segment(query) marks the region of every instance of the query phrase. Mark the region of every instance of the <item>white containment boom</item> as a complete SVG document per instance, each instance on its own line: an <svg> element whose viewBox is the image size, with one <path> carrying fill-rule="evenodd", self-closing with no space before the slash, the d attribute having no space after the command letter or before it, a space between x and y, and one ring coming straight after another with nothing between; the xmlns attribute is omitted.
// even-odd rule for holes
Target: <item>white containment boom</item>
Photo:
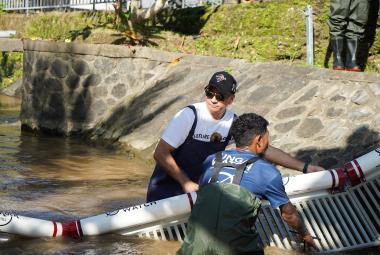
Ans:
<svg viewBox="0 0 380 255"><path fill-rule="evenodd" d="M21 216L11 213L0 212L0 232L3 232L15 234L31 237L52 237L61 236L63 231L62 223L57 222L38 219L29 217Z"/></svg>
<svg viewBox="0 0 380 255"><path fill-rule="evenodd" d="M161 220L182 215L187 214L191 211L197 195L195 192L189 194L185 194L169 198L143 204L134 206L103 214L87 218L74 222L70 223L72 228L71 235L74 236L80 236L97 235L120 230Z"/></svg>
<svg viewBox="0 0 380 255"><path fill-rule="evenodd" d="M56 222L37 219L0 212L0 232L22 235L32 237L47 237L68 236L77 237L93 235L97 235L110 232L117 232L135 228L144 225L150 224L164 220L179 218L189 215L196 200L197 195L194 192L190 194L185 194L165 199L126 208L111 212L105 213L69 223L63 224ZM380 147L354 160L347 163L341 168L290 177L283 178L286 191L289 196L312 192L331 190L338 190L348 184L354 186L365 180L365 177L380 169Z"/></svg>

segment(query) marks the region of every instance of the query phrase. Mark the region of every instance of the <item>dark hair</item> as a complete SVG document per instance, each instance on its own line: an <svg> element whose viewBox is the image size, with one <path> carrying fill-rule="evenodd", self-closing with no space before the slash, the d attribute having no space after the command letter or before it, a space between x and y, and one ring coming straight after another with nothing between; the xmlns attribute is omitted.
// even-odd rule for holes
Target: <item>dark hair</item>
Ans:
<svg viewBox="0 0 380 255"><path fill-rule="evenodd" d="M268 121L261 116L254 113L245 113L234 120L231 129L231 134L235 141L237 147L249 146L251 143L253 138L257 136L257 135L261 135L265 134L267 130L267 126L269 125Z"/></svg>

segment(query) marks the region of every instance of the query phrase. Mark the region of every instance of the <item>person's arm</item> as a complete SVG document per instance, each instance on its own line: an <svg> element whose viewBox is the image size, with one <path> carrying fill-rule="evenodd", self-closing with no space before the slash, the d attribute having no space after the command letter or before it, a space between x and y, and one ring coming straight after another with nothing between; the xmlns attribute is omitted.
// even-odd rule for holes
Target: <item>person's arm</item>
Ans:
<svg viewBox="0 0 380 255"><path fill-rule="evenodd" d="M312 237L305 227L296 209L291 202L288 202L288 203L281 205L280 206L281 215L285 222L292 228L296 231L298 232L302 239L303 240L309 245L315 249L317 249L316 245Z"/></svg>
<svg viewBox="0 0 380 255"><path fill-rule="evenodd" d="M264 158L269 161L276 164L280 165L284 167L300 171L302 172L306 163L296 159L291 156L280 149L277 148L269 145L267 150L265 151ZM325 170L325 169L319 166L308 164L307 166L306 173L316 172Z"/></svg>
<svg viewBox="0 0 380 255"><path fill-rule="evenodd" d="M177 164L171 153L176 149L161 139L158 144L155 150L154 154L154 158L157 163L161 166L163 170L180 184L182 188L185 193L196 191L199 189L198 184L193 182L189 178L180 168Z"/></svg>

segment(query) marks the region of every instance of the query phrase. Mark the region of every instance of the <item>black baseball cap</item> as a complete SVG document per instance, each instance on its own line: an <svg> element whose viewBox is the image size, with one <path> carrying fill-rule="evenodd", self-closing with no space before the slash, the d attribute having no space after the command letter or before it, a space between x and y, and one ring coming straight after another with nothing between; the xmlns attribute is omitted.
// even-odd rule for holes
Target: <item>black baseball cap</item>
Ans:
<svg viewBox="0 0 380 255"><path fill-rule="evenodd" d="M207 87L213 87L215 88L225 97L235 94L237 87L237 83L233 76L228 73L224 71L220 71L215 73L214 73L211 78Z"/></svg>

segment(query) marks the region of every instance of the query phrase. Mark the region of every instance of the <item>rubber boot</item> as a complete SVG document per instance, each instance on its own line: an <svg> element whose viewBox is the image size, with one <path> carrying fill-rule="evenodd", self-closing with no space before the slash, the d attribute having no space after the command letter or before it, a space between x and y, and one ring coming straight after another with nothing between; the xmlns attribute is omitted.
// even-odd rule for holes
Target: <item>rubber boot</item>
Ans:
<svg viewBox="0 0 380 255"><path fill-rule="evenodd" d="M333 69L336 70L345 70L343 58L344 43L344 39L342 38L332 38L330 41L331 46L333 51Z"/></svg>
<svg viewBox="0 0 380 255"><path fill-rule="evenodd" d="M347 71L358 72L362 72L362 71L357 62L357 57L359 42L357 39L346 39L346 62L345 66Z"/></svg>

